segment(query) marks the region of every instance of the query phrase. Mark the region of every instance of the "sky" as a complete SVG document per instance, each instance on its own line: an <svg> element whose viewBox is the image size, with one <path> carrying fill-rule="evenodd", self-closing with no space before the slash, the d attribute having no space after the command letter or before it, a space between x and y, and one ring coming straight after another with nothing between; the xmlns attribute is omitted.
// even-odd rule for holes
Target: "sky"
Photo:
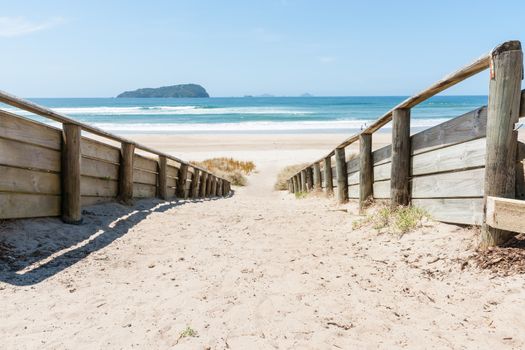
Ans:
<svg viewBox="0 0 525 350"><path fill-rule="evenodd" d="M411 95L487 52L501 42L516 39L525 42L525 1L478 1L464 0L416 1L256 0L134 1L73 1L12 1L0 0L0 89L22 97L112 97L123 91L144 87L154 87L184 83L202 84L212 96L235 96L267 94L291 96L307 93L319 96ZM447 91L448 94L486 94L488 90L488 73L484 72Z"/></svg>

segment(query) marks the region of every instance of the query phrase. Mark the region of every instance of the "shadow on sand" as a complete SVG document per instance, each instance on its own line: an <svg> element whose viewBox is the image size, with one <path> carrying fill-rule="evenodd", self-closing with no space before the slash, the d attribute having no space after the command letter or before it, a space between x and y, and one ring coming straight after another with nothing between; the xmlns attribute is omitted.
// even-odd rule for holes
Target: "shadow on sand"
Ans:
<svg viewBox="0 0 525 350"><path fill-rule="evenodd" d="M83 221L80 225L66 225L58 218L45 218L14 220L8 220L1 222L0 231L0 281L17 286L27 286L39 283L71 266L90 254L107 246L114 241L128 233L132 228L153 213L160 213L185 204L219 200L225 197L213 197L204 199L163 201L159 199L150 199L137 201L134 206L125 206L115 203L109 203L87 207L82 211ZM225 198L233 196L233 192Z"/></svg>

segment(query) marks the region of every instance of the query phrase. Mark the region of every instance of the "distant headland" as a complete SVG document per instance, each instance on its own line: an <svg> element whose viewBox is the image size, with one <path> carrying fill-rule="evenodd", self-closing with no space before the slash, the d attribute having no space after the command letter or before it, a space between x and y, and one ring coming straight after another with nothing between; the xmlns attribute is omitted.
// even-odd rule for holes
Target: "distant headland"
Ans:
<svg viewBox="0 0 525 350"><path fill-rule="evenodd" d="M210 96L205 89L201 85L195 84L180 84L178 85L167 86L156 88L143 88L131 91L127 91L122 93L117 96L117 98L206 98Z"/></svg>

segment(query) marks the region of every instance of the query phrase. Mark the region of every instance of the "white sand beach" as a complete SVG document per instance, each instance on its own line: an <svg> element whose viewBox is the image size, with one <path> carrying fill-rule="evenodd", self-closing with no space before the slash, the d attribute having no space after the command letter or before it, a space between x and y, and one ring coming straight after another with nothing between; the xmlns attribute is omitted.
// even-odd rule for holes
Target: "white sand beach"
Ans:
<svg viewBox="0 0 525 350"><path fill-rule="evenodd" d="M227 156L256 161L257 172L251 176L247 187L237 188L231 197L223 199L165 202L158 200L143 200L130 207L113 204L98 205L83 210L84 223L80 226L64 225L59 219L49 218L1 222L0 240L9 244L8 250L0 262L0 336L3 349L366 349L426 348L447 349L517 349L525 347L525 318L525 283L521 274L503 277L475 267L468 259L475 253L478 230L431 222L401 237L378 233L370 227L354 230L351 223L358 218L355 202L340 207L331 199L320 197L297 199L288 193L272 191L277 171L284 166L321 157L340 140L340 135L305 135L153 136L135 135L133 139L184 158L198 160L218 156ZM187 326L196 332L194 336L180 337ZM379 136L376 147L389 142Z"/></svg>

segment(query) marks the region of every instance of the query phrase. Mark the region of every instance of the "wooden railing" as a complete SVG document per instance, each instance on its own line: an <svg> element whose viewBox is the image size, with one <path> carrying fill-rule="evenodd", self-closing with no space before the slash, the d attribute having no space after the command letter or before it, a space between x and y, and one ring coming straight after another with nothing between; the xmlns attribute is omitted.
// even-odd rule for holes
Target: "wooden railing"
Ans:
<svg viewBox="0 0 525 350"><path fill-rule="evenodd" d="M0 102L62 123L62 130L17 115L0 109L0 168L2 172L0 183L0 219L52 216L61 216L66 223L81 223L81 208L86 205L117 200L122 203L130 204L134 198L159 197L166 200L175 197L182 199L229 195L231 188L229 181L195 165L173 156L70 118L45 107L0 91ZM80 135L84 131L120 143L118 147ZM156 155L155 159L137 153L136 149Z"/></svg>
<svg viewBox="0 0 525 350"><path fill-rule="evenodd" d="M371 198L389 199L392 207L411 204L424 207L436 218L442 221L467 224L485 224L485 205L487 196L515 198L519 186L516 180L516 161L522 159L516 150L518 146L515 124L525 109L523 102L520 109L521 83L523 72L523 57L520 41L509 41L498 46L490 52L394 107L360 132L348 138L338 145L324 157L308 165L288 180L289 192L301 192L324 188L327 194L332 194L336 187L338 203L345 203L351 198L359 198L359 205L362 210ZM479 109L417 134L410 136L410 112L411 108L452 86L490 67L489 100L488 107ZM372 152L372 135L392 120L392 145ZM483 225L483 244L487 246L501 243L513 234L487 225ZM345 148L359 140L359 155L347 161ZM335 168L331 166L333 157L335 161ZM519 182L523 182L523 174Z"/></svg>

